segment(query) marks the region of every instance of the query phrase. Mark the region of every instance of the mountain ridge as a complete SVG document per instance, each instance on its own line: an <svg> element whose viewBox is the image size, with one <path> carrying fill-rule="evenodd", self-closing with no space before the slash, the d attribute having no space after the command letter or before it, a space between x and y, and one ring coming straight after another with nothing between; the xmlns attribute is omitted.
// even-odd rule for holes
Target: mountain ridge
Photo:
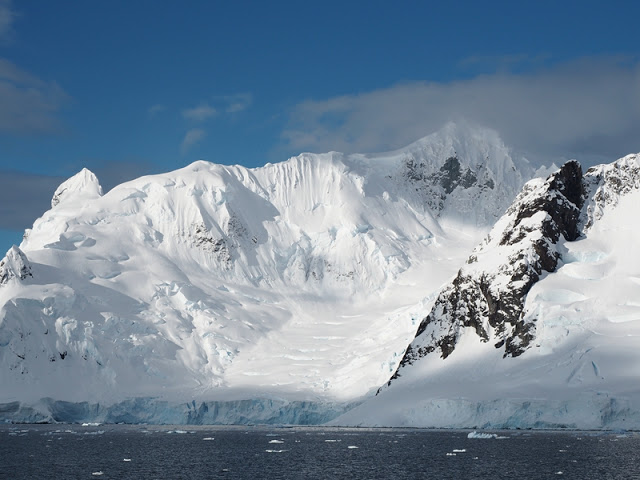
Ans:
<svg viewBox="0 0 640 480"><path fill-rule="evenodd" d="M167 402L232 401L264 396L292 401L353 403L387 380L416 327L415 323L431 294L445 281L519 188L524 174L515 168L508 148L494 135L451 126L418 142L420 148L376 155L302 154L280 163L253 169L199 161L171 173L140 177L103 193L96 176L85 169L61 185L54 196L51 209L35 222L20 245L34 275L0 289L0 381L9 387L0 402L38 402L46 396L54 401L119 403L128 398L157 398ZM442 206L425 202L426 198L440 198Z"/></svg>
<svg viewBox="0 0 640 480"><path fill-rule="evenodd" d="M160 422L276 422L337 420L343 424L441 426L616 426L626 411L633 415L635 392L623 396L624 378L610 367L633 352L633 340L622 335L634 331L634 256L624 269L609 245L632 241L634 229L621 229L640 181L636 155L580 173L572 162L548 179L531 180L510 209L506 210L532 171L524 158L515 160L496 134L452 125L399 151L372 155L306 154L256 169L198 161L174 172L137 178L103 194L98 179L85 170L60 185L51 206L3 262L6 280L0 287L0 381L9 387L0 398L1 418L63 421L94 418ZM487 257L491 266L501 265L493 247L511 249L501 271L503 289L481 307L495 316L454 327L455 342L443 343L426 356L398 368L417 330L422 337L440 320L422 321L427 313L446 304L447 284L459 271L478 269ZM613 308L613 317L597 304L592 283L604 291L610 275L624 305ZM522 283L510 302L514 315L499 319L496 302L508 299L513 281ZM402 374L376 397L345 413L376 391L397 369ZM553 373L548 386L531 386L546 367ZM512 396L514 385L537 401L523 402ZM594 423L589 401L609 423ZM580 394L574 403L562 396L567 386ZM581 206L572 178L581 176ZM471 252L498 219L489 240ZM557 412L583 410L581 419ZM623 348L611 349L611 338L618 339ZM595 311L583 322L578 311ZM449 414L430 424L444 407ZM619 232L613 240L605 236L608 230ZM423 392L420 399L406 390ZM602 339L591 332L608 332Z"/></svg>
<svg viewBox="0 0 640 480"><path fill-rule="evenodd" d="M633 380L638 373L633 361L640 332L640 312L637 305L639 256L628 248L639 235L634 223L629 221L640 196L640 155L632 154L606 165L594 166L582 174L576 161L569 162L546 180L532 179L485 240L471 256L450 285L444 287L430 312L424 319L389 385L379 390L377 397L339 418L345 424L439 427L494 428L637 428L640 424L640 393ZM491 295L500 290L499 301L506 324L491 319ZM513 247L520 245L518 257L524 260L520 275L510 276L519 263L508 258ZM515 338L515 350L508 345Z"/></svg>

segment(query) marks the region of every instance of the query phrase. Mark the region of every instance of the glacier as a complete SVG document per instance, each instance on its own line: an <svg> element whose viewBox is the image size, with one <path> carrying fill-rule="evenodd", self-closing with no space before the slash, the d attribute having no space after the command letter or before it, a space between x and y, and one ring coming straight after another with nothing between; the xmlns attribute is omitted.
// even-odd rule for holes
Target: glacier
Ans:
<svg viewBox="0 0 640 480"><path fill-rule="evenodd" d="M640 256L633 247L640 235L634 217L640 201L640 157L634 154L583 172L577 161L538 172L508 148L494 131L452 124L398 151L377 154L305 153L283 162L253 169L199 161L171 173L141 177L104 192L96 176L84 168L55 191L51 206L0 263L0 421L21 422L228 424L313 424L466 428L531 428L640 429L637 346L640 329Z"/></svg>
<svg viewBox="0 0 640 480"><path fill-rule="evenodd" d="M85 402L56 400L47 397L33 403L13 402L0 404L0 417L4 423L95 423L100 424L107 423L187 425L316 425L325 424L354 407L358 403L343 403L304 401L291 401L281 398L251 398L239 400L175 402L149 397L138 397L107 404Z"/></svg>
<svg viewBox="0 0 640 480"><path fill-rule="evenodd" d="M104 193L95 174L85 169L59 186L52 199L52 207L25 232L23 242L6 256L9 274L0 289L0 400L5 419L74 419L74 404L80 412L98 412L95 419L78 412L84 422L104 418L127 407L138 412L130 419L143 418L136 401L154 411L162 404L173 421L187 421L184 405L225 405L229 402L274 402L262 413L250 406L237 407L238 415L204 416L210 421L243 422L245 417L293 419L309 416L323 422L374 392L396 368L420 321L439 289L507 207L533 171L525 159L515 156L494 131L453 124L398 151L376 154L302 154L287 161L253 169L199 161L177 171L138 178ZM308 415L280 402L306 406Z"/></svg>

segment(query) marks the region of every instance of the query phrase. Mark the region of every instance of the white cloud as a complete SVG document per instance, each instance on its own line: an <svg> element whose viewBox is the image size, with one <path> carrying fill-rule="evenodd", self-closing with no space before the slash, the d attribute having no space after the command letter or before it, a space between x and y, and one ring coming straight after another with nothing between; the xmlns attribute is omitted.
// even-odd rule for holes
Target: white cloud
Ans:
<svg viewBox="0 0 640 480"><path fill-rule="evenodd" d="M230 95L216 96L210 97L215 107L208 102L202 102L196 107L184 109L182 113L183 118L196 123L201 123L219 114L234 114L242 111L248 108L251 104L253 99L251 93L242 93Z"/></svg>
<svg viewBox="0 0 640 480"><path fill-rule="evenodd" d="M46 82L25 71L6 59L0 59L0 131L15 133L49 133L61 130L60 122L56 115L64 103L70 98L55 82Z"/></svg>
<svg viewBox="0 0 640 480"><path fill-rule="evenodd" d="M251 93L242 93L240 94L230 95L222 97L227 104L225 111L228 113L236 113L244 110L248 108L251 104L253 100Z"/></svg>
<svg viewBox="0 0 640 480"><path fill-rule="evenodd" d="M202 122L216 115L217 111L207 103L203 103L198 106L193 108L183 110L182 114L184 118L194 121L198 122Z"/></svg>
<svg viewBox="0 0 640 480"><path fill-rule="evenodd" d="M184 138L181 144L181 152L184 156L190 149L192 147L203 139L206 135L206 131L199 128L195 128L190 130L186 133Z"/></svg>
<svg viewBox="0 0 640 480"><path fill-rule="evenodd" d="M373 152L399 148L440 128L448 121L464 120L492 128L499 131L506 143L545 162L554 159L575 157L585 162L610 161L626 153L640 151L640 62L623 58L597 58L578 61L524 74L500 73L447 83L414 82L354 95L347 95L318 101L310 100L298 104L291 113L287 127L281 135L290 154L306 150L315 151Z"/></svg>

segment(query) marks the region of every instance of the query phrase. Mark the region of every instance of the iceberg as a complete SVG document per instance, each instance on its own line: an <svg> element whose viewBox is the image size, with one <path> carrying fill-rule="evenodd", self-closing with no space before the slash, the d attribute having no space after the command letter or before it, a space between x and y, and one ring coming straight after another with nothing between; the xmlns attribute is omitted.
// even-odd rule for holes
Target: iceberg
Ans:
<svg viewBox="0 0 640 480"><path fill-rule="evenodd" d="M498 437L496 434L485 433L483 432L471 431L467 436L467 438L472 439L494 439Z"/></svg>

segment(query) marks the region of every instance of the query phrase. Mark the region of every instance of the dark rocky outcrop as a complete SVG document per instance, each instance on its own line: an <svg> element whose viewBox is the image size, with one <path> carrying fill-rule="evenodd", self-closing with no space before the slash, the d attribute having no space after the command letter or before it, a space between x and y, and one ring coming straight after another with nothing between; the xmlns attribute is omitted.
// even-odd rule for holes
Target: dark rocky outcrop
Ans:
<svg viewBox="0 0 640 480"><path fill-rule="evenodd" d="M488 177L482 185L478 180L478 174L470 168L464 168L458 157L454 155L445 159L443 165L436 171L428 172L426 164L411 157L405 160L403 168L403 176L416 186L416 190L421 192L431 210L437 213L443 210L446 199L456 188L467 189L477 186L482 190L495 189L495 181Z"/></svg>
<svg viewBox="0 0 640 480"><path fill-rule="evenodd" d="M438 173L434 175L434 180L443 187L444 191L448 194L452 192L456 187L469 188L477 182L477 178L474 172L470 169L462 170L459 159L454 156L446 159L445 162Z"/></svg>
<svg viewBox="0 0 640 480"><path fill-rule="evenodd" d="M230 268L232 261L232 253L227 241L225 238L217 237L202 223L192 225L192 229L191 237L194 245L199 248L210 253L223 265L228 268Z"/></svg>
<svg viewBox="0 0 640 480"><path fill-rule="evenodd" d="M581 167L577 161L570 161L545 181L539 179L528 183L482 245L476 249L451 283L441 291L431 311L419 326L414 340L407 350L391 380L398 377L402 368L427 355L438 352L442 358L447 358L455 349L459 338L465 328L472 328L483 342L493 341L496 348L504 349L504 356L518 357L528 348L535 337L535 321L524 319L524 305L527 294L543 273L555 271L561 255L556 247L562 238L569 241L576 240L581 234L580 226L581 210L584 200L584 190ZM455 173L455 162L450 162L448 172Z"/></svg>

